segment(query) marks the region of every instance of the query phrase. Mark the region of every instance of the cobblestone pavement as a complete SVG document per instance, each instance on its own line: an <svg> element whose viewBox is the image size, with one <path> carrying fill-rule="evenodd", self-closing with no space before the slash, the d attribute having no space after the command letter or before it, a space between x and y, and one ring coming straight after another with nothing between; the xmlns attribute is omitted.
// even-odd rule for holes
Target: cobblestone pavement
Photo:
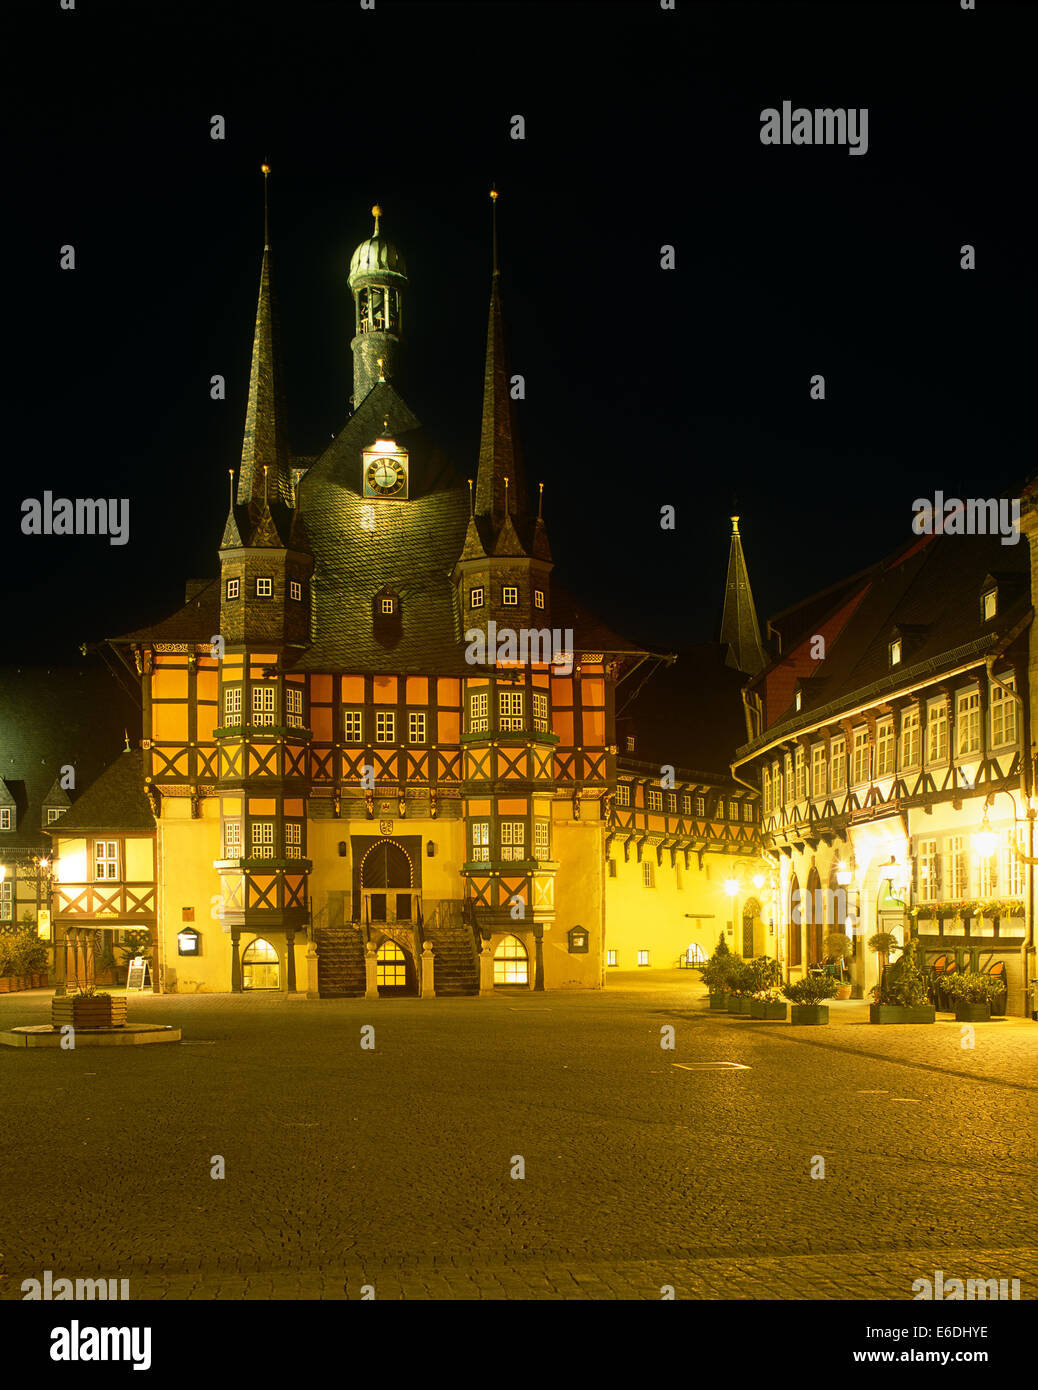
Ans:
<svg viewBox="0 0 1038 1390"><path fill-rule="evenodd" d="M129 1278L132 1298L361 1298L366 1284L378 1299L660 1299L670 1286L678 1299L910 1299L917 1278L1020 1278L1024 1300L1038 1291L1034 1113L1038 1025L1017 1019L976 1026L972 1048L953 1020L926 1027L873 1027L862 1004L834 1005L829 1029L801 1029L710 1014L697 976L612 977L608 992L482 999L309 1001L279 996L131 996L130 1018L179 1024L185 1041L158 1049L0 1050L4 1161L0 1169L0 1298L17 1299L27 1277ZM0 995L0 1027L46 1021L50 994ZM226 1177L210 1177L213 1155L225 1159ZM361 1048L363 1026L375 1028L375 1049ZM716 1061L736 1062L746 1070L698 1068ZM671 1026L674 1050L660 1046Z"/></svg>

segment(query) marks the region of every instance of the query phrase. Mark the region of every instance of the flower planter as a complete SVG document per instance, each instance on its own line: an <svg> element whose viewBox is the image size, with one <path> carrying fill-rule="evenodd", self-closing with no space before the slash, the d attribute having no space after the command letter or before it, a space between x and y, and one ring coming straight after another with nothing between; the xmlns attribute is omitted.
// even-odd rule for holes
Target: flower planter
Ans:
<svg viewBox="0 0 1038 1390"><path fill-rule="evenodd" d="M751 1001L748 996L727 995L727 1013L734 1015L749 1015Z"/></svg>
<svg viewBox="0 0 1038 1390"><path fill-rule="evenodd" d="M838 1000L847 1000L851 998L852 986L848 983L838 985L835 998Z"/></svg>
<svg viewBox="0 0 1038 1390"><path fill-rule="evenodd" d="M931 1004L923 1004L911 1006L904 1006L880 1004L871 1004L869 1008L869 1021L873 1024L931 1024L935 1022L935 1007Z"/></svg>
<svg viewBox="0 0 1038 1390"><path fill-rule="evenodd" d="M126 1025L126 999L71 996L62 996L51 1001L51 1027L71 1025L78 1029L118 1027Z"/></svg>
<svg viewBox="0 0 1038 1390"><path fill-rule="evenodd" d="M826 1004L804 1004L800 1005L794 1004L791 1009L790 1020L792 1024L803 1025L821 1025L829 1023L829 1010Z"/></svg>
<svg viewBox="0 0 1038 1390"><path fill-rule="evenodd" d="M750 999L750 1018L766 1021L786 1021L787 1015L787 1004L782 1001L769 1001Z"/></svg>
<svg viewBox="0 0 1038 1390"><path fill-rule="evenodd" d="M726 1011L728 1006L727 1001L728 997L726 993L723 992L719 993L711 993L709 996L709 1007L711 1011Z"/></svg>
<svg viewBox="0 0 1038 1390"><path fill-rule="evenodd" d="M991 1006L989 1001L977 1002L966 1002L958 1000L954 1004L956 1021L966 1023L990 1021L991 1015Z"/></svg>

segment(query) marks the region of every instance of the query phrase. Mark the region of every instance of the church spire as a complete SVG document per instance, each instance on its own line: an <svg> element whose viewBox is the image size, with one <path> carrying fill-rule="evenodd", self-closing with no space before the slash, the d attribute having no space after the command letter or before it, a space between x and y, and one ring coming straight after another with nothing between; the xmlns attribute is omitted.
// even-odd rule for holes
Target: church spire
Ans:
<svg viewBox="0 0 1038 1390"><path fill-rule="evenodd" d="M271 168L264 163L264 243L250 376L250 383L237 496L239 504L248 504L253 518L257 519L263 507L264 467L270 467L270 500L290 504L291 494L288 445L285 429L285 415L276 306L273 296L267 196L267 182Z"/></svg>
<svg viewBox="0 0 1038 1390"><path fill-rule="evenodd" d="M491 190L493 214L493 270L487 341L481 438L476 485L476 515L491 517L496 526L505 519L506 508L513 517L525 517L526 493L516 434L505 343L500 288L500 273L497 261L496 190ZM505 478L511 479L511 487L506 486Z"/></svg>
<svg viewBox="0 0 1038 1390"><path fill-rule="evenodd" d="M762 645L757 616L751 590L738 527L739 516L731 516L732 530L726 589L720 639L729 648L725 663L751 676L757 675L767 663L767 657Z"/></svg>

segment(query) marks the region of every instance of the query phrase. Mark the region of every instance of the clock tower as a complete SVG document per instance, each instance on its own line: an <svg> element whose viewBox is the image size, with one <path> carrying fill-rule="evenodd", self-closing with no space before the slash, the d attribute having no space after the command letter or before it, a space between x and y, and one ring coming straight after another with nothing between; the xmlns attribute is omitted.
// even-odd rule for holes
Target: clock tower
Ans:
<svg viewBox="0 0 1038 1390"><path fill-rule="evenodd" d="M397 247L380 233L381 209L377 204L371 209L375 220L373 235L356 248L351 259L348 282L355 304L355 334L351 342L354 387L351 402L353 412L357 410L373 387L381 381L394 381L399 368L402 346L402 317L407 278L405 261Z"/></svg>

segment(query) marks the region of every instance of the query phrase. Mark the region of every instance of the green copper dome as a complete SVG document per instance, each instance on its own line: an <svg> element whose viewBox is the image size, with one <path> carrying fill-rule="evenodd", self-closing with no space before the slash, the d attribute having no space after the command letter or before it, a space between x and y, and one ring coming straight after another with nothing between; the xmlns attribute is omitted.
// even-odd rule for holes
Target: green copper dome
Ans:
<svg viewBox="0 0 1038 1390"><path fill-rule="evenodd" d="M403 256L395 245L380 234L379 225L382 210L376 205L371 209L376 222L372 236L358 245L351 258L348 282L351 289L360 278L368 275L391 276L406 279L406 266Z"/></svg>

